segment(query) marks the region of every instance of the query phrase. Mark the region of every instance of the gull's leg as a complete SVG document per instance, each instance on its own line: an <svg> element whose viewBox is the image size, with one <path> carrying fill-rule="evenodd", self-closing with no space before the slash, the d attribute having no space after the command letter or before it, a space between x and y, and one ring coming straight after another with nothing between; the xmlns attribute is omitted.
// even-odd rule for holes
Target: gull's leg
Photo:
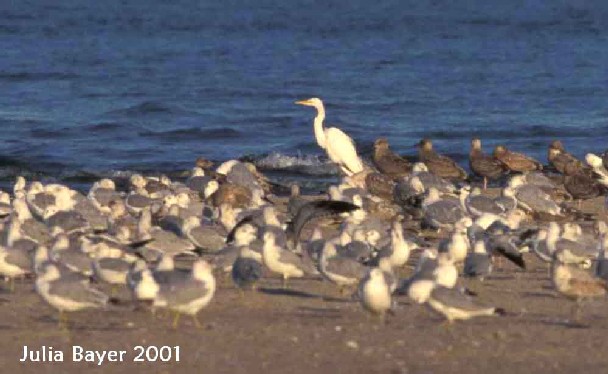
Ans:
<svg viewBox="0 0 608 374"><path fill-rule="evenodd" d="M179 314L181 313L176 311L175 314L172 325L173 329L177 329L179 322L181 314Z"/></svg>

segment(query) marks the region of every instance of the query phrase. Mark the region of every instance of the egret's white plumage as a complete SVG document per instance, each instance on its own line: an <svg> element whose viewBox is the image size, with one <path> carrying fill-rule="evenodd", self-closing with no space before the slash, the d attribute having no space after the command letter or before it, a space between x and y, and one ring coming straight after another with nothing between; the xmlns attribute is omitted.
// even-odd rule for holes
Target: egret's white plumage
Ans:
<svg viewBox="0 0 608 374"><path fill-rule="evenodd" d="M356 151L355 144L351 138L341 130L335 127L323 128L323 122L325 118L325 112L323 104L321 100L317 98L310 99L296 102L297 104L315 107L317 110L317 115L314 120L314 127L315 137L319 146L325 149L330 160L339 165L342 171L349 176L363 171L363 164Z"/></svg>

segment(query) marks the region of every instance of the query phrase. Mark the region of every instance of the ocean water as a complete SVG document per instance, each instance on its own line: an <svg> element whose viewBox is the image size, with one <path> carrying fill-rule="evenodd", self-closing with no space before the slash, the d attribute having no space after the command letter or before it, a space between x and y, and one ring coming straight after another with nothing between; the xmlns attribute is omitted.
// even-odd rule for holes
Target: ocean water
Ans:
<svg viewBox="0 0 608 374"><path fill-rule="evenodd" d="M74 0L0 1L0 127L0 182L8 183L17 175L85 184L102 175L120 175L135 171L176 173L189 168L198 155L218 161L247 156L280 183L298 180L312 187L334 178L335 172L315 142L312 129L313 109L294 105L295 100L316 96L326 101L327 123L338 126L354 138L361 154L368 158L374 138L385 135L398 153L415 154L414 143L423 137L433 138L436 148L465 164L471 136L481 137L488 152L498 142L545 160L548 141L559 137L575 155L603 151L608 145L608 3L604 1L516 0L500 2L435 0L430 2L393 0L333 2L316 0L248 1L171 1L149 0L85 2Z"/></svg>

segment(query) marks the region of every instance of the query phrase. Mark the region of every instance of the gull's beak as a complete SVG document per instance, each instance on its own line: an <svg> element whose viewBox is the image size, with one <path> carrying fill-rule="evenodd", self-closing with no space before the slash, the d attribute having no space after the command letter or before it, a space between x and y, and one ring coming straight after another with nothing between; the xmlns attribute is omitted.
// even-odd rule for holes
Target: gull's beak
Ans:
<svg viewBox="0 0 608 374"><path fill-rule="evenodd" d="M309 100L303 100L299 101L296 101L295 104L302 105L310 105Z"/></svg>

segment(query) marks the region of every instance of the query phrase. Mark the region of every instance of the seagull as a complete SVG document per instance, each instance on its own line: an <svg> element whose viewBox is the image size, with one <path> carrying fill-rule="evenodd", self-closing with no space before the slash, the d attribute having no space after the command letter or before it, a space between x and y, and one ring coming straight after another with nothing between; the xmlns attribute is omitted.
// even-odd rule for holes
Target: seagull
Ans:
<svg viewBox="0 0 608 374"><path fill-rule="evenodd" d="M529 212L541 213L548 214L552 216L562 216L562 209L543 189L536 185L530 184L525 184L523 179L517 177L513 177L502 191L503 196L516 199L518 206Z"/></svg>
<svg viewBox="0 0 608 374"><path fill-rule="evenodd" d="M435 229L446 228L452 228L455 223L467 215L463 202L467 198L468 194L463 190L460 197L460 201L451 199L444 199L440 196L439 191L434 188L430 188L426 197L422 204L422 208L424 215L423 222Z"/></svg>
<svg viewBox="0 0 608 374"><path fill-rule="evenodd" d="M10 286L10 290L14 292L14 279L17 277L22 277L32 273L33 271L33 264L31 255L23 249L10 247L0 246L0 275L9 279Z"/></svg>
<svg viewBox="0 0 608 374"><path fill-rule="evenodd" d="M406 264L409 258L411 250L411 244L406 241L403 236L403 229L400 218L393 220L390 233L390 244L378 252L374 260L377 264L381 258L387 258L390 265L394 268L401 268Z"/></svg>
<svg viewBox="0 0 608 374"><path fill-rule="evenodd" d="M504 165L504 167L511 171L516 172L528 172L543 169L542 164L536 160L530 157L524 155L520 153L513 152L509 150L503 145L499 145L494 148L493 156Z"/></svg>
<svg viewBox="0 0 608 374"><path fill-rule="evenodd" d="M448 157L437 153L433 150L433 146L430 139L422 139L418 145L419 149L419 159L427 166L429 171L434 174L443 178L452 179L458 179L463 180L467 178L467 174L455 161Z"/></svg>
<svg viewBox="0 0 608 374"><path fill-rule="evenodd" d="M457 190L456 186L451 182L429 171L429 169L425 163L421 162L418 162L413 165L411 177L417 177L423 186L425 191L428 191L432 186L440 192L446 194L455 194Z"/></svg>
<svg viewBox="0 0 608 374"><path fill-rule="evenodd" d="M407 294L410 286L415 282L421 280L429 280L439 284L445 287L451 288L455 287L458 279L458 271L454 264L453 260L448 253L442 252L438 252L434 250L427 249L422 253L414 273L410 278L401 280L397 290L401 294Z"/></svg>
<svg viewBox="0 0 608 374"><path fill-rule="evenodd" d="M471 149L469 155L469 165L472 172L476 175L483 178L483 189L487 189L487 183L488 179L493 180L500 178L506 172L504 165L498 160L491 155L484 154L482 150L481 140L478 137L471 140Z"/></svg>
<svg viewBox="0 0 608 374"><path fill-rule="evenodd" d="M407 160L390 150L387 138L381 138L374 141L372 159L374 166L383 174L395 179L408 175L410 173L412 166Z"/></svg>
<svg viewBox="0 0 608 374"><path fill-rule="evenodd" d="M586 271L575 266L571 265L568 253L563 249L559 249L553 253L553 261L551 269L552 278L552 282L555 288L560 294L576 301L576 303L572 312L575 320L578 319L578 314L580 306L580 302L586 299L601 297L605 297L608 291L608 285L605 280L597 277Z"/></svg>
<svg viewBox="0 0 608 374"><path fill-rule="evenodd" d="M264 235L263 255L262 256L263 262L269 270L282 276L284 289L287 285L288 278L301 278L307 273L314 273L314 269L304 263L302 259L294 253L277 246L275 236L273 232L267 231Z"/></svg>
<svg viewBox="0 0 608 374"><path fill-rule="evenodd" d="M218 225L202 225L199 217L195 216L191 216L184 220L181 229L185 237L193 243L196 248L212 252L218 251L223 247L227 234L224 228Z"/></svg>
<svg viewBox="0 0 608 374"><path fill-rule="evenodd" d="M254 289L256 284L263 275L263 267L257 253L253 251L246 245L239 248L239 254L232 267L231 273L234 283L241 289L249 288Z"/></svg>
<svg viewBox="0 0 608 374"><path fill-rule="evenodd" d="M566 175L571 175L575 174L579 172L583 169L583 163L578 159L571 154L566 151L563 145L560 140L555 140L549 145L548 152L548 158L549 164L553 166L559 173Z"/></svg>
<svg viewBox="0 0 608 374"><path fill-rule="evenodd" d="M608 187L608 171L602 159L596 155L590 153L585 156L586 163L592 168L596 180L604 186Z"/></svg>
<svg viewBox="0 0 608 374"><path fill-rule="evenodd" d="M483 279L491 273L492 269L492 263L483 240L478 240L475 244L472 253L468 253L464 261L464 275L470 277Z"/></svg>
<svg viewBox="0 0 608 374"><path fill-rule="evenodd" d="M559 260L563 263L571 265L575 265L580 267L587 268L591 267L592 261L595 257L597 253L596 249L592 247L588 247L584 244L561 237L561 230L559 226L556 222L551 222L548 227L546 243L549 252L553 254L554 259L557 251L561 251Z"/></svg>
<svg viewBox="0 0 608 374"><path fill-rule="evenodd" d="M93 273L97 279L112 285L125 285L127 281L127 275L132 263L122 258L103 257L101 258L95 258L92 263Z"/></svg>
<svg viewBox="0 0 608 374"><path fill-rule="evenodd" d="M327 241L323 249L319 262L319 271L326 279L340 287L340 291L343 291L345 287L347 287L355 285L366 275L368 268L354 259L349 257L340 256L337 251L335 246L332 242Z"/></svg>
<svg viewBox="0 0 608 374"><path fill-rule="evenodd" d="M378 268L373 268L368 271L366 276L359 282L358 291L359 300L364 308L370 312L379 315L382 319L386 312L390 310L392 306L392 301L390 287L386 282L384 274L382 270Z"/></svg>
<svg viewBox="0 0 608 374"><path fill-rule="evenodd" d="M142 210L138 226L138 235L140 240L152 240L146 244L144 248L151 250L158 253L166 253L171 255L175 255L183 253L191 253L195 248L194 244L187 239L180 236L173 232L164 230L157 226L152 226L152 219L149 207Z"/></svg>
<svg viewBox="0 0 608 374"><path fill-rule="evenodd" d="M225 272L231 271L233 265L238 257L242 247L249 246L256 240L258 229L250 224L243 224L236 228L235 229L233 234L234 240L218 251L213 253L213 256L211 262L214 268L220 269ZM252 251L247 253L259 261L262 262L262 255L256 251Z"/></svg>
<svg viewBox="0 0 608 374"><path fill-rule="evenodd" d="M105 214L109 214L111 210L110 203L117 200L122 200L122 196L116 190L115 182L110 179L104 178L99 181L95 182L89 191L87 196L98 209Z"/></svg>
<svg viewBox="0 0 608 374"><path fill-rule="evenodd" d="M508 201L501 197L497 198L493 198L489 196L481 194L481 190L478 188L474 188L464 201L468 212L474 217L478 217L485 213L488 213L496 215L502 215L515 208L516 204L512 203L510 205Z"/></svg>
<svg viewBox="0 0 608 374"><path fill-rule="evenodd" d="M35 290L46 302L60 312L59 322L62 327L67 321L67 317L63 314L66 312L78 311L84 309L105 307L110 299L107 295L83 282L65 279L61 277L60 270L54 265L49 265L44 273L37 278L35 284Z"/></svg>
<svg viewBox="0 0 608 374"><path fill-rule="evenodd" d="M68 235L87 232L90 228L89 222L78 212L74 210L59 210L56 206L52 205L47 207L44 211L43 218L48 227L52 229L58 229L62 232Z"/></svg>
<svg viewBox="0 0 608 374"><path fill-rule="evenodd" d="M0 218L3 218L8 216L12 213L13 209L11 203L11 199L9 194L3 191L0 191Z"/></svg>
<svg viewBox="0 0 608 374"><path fill-rule="evenodd" d="M608 245L608 236L604 232L599 250L596 267L596 276L602 279L606 282L608 282L608 260L606 252Z"/></svg>
<svg viewBox="0 0 608 374"><path fill-rule="evenodd" d="M204 196L206 198L211 195L205 196L205 192L209 183L214 179L210 176L207 176L202 168L198 167L194 167L190 176L186 181L185 185L190 189Z"/></svg>
<svg viewBox="0 0 608 374"><path fill-rule="evenodd" d="M464 294L458 289L447 288L430 281L424 280L415 282L410 288L409 296L416 302L420 304L425 303L433 310L445 317L447 322L451 323L457 320L466 320L477 317L486 316L502 316L506 314L505 310L501 308L484 306L475 302L468 296Z"/></svg>
<svg viewBox="0 0 608 374"><path fill-rule="evenodd" d="M75 241L70 239L65 233L60 233L55 236L55 240L51 249L50 256L51 260L60 262L66 266L71 270L88 276L92 276L92 259L85 253L81 250L81 246Z"/></svg>
<svg viewBox="0 0 608 374"><path fill-rule="evenodd" d="M216 281L212 273L212 268L205 260L197 260L193 264L190 276L180 281L161 283L155 299L152 306L166 308L175 312L175 317L173 321L173 328L177 328L181 314L186 314L191 315L196 327L200 329L200 324L196 315L201 309L209 304L214 295L216 288Z"/></svg>
<svg viewBox="0 0 608 374"><path fill-rule="evenodd" d="M470 245L467 233L468 232L468 228L472 223L468 216L455 223L454 230L450 237L439 243L439 252L447 252L455 263L462 263L467 255Z"/></svg>
<svg viewBox="0 0 608 374"><path fill-rule="evenodd" d="M327 152L329 159L338 165L344 174L349 176L360 172L364 170L363 163L357 154L355 144L352 139L341 130L335 127L323 128L323 122L325 118L325 111L323 103L319 98L312 98L307 100L297 101L296 104L315 107L317 111L317 115L314 120L314 127L315 137L318 145Z"/></svg>

